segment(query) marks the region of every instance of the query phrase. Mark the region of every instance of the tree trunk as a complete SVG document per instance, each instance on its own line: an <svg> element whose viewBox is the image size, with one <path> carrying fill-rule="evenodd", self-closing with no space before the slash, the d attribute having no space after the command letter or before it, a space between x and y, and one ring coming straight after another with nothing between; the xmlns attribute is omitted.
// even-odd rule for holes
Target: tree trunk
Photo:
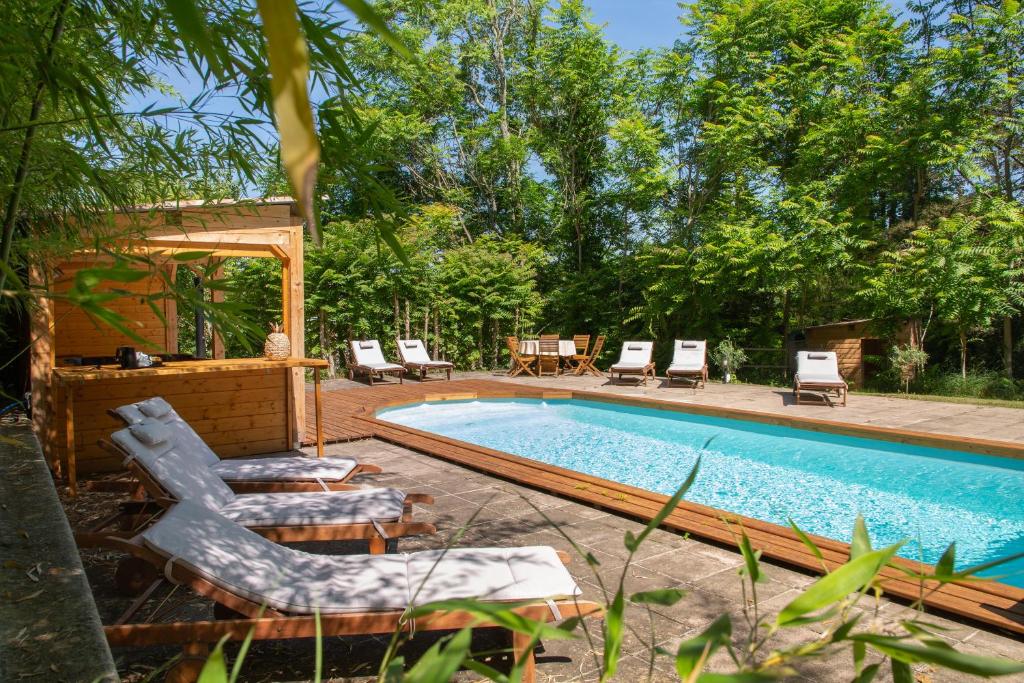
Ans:
<svg viewBox="0 0 1024 683"><path fill-rule="evenodd" d="M492 368L497 368L499 360L499 341L500 325L498 320L493 320L493 326L494 330L493 341Z"/></svg>
<svg viewBox="0 0 1024 683"><path fill-rule="evenodd" d="M959 334L961 349L961 370L962 378L966 380L967 356L967 335L966 331L961 331Z"/></svg>
<svg viewBox="0 0 1024 683"><path fill-rule="evenodd" d="M325 310L321 307L318 311L319 337L321 352L328 363L328 377L336 377L337 364L333 349L330 349L330 344L328 340Z"/></svg>
<svg viewBox="0 0 1024 683"><path fill-rule="evenodd" d="M399 297L398 298L397 290L393 292L393 302L394 324L394 334L396 338L399 335L401 330L401 318Z"/></svg>
<svg viewBox="0 0 1024 683"><path fill-rule="evenodd" d="M784 363L784 378L789 378L790 366L791 361L787 351L788 347L789 330L791 311L791 294L788 288L784 293L784 297L782 317L782 347L784 351L785 358Z"/></svg>
<svg viewBox="0 0 1024 683"><path fill-rule="evenodd" d="M196 306L194 315L195 319L195 358L202 359L206 358L206 326L205 309L201 304ZM204 301L203 279L196 273L194 282L198 300Z"/></svg>
<svg viewBox="0 0 1024 683"><path fill-rule="evenodd" d="M410 307L410 303L407 298L404 302L404 321L405 339L411 338L411 324Z"/></svg>
<svg viewBox="0 0 1024 683"><path fill-rule="evenodd" d="M486 326L486 320L481 320L478 330L477 342L478 360L480 369L483 369L484 357L484 338Z"/></svg>
<svg viewBox="0 0 1024 683"><path fill-rule="evenodd" d="M436 359L440 359L441 338L440 315L439 309L434 311L434 328L433 351L433 357Z"/></svg>
<svg viewBox="0 0 1024 683"><path fill-rule="evenodd" d="M424 347L426 350L427 346L429 337L428 333L429 331L429 307L425 307L423 313L423 323L422 330Z"/></svg>
<svg viewBox="0 0 1024 683"><path fill-rule="evenodd" d="M1006 316L1003 321L1003 352L1004 372L1008 378L1013 379L1013 322L1012 317Z"/></svg>

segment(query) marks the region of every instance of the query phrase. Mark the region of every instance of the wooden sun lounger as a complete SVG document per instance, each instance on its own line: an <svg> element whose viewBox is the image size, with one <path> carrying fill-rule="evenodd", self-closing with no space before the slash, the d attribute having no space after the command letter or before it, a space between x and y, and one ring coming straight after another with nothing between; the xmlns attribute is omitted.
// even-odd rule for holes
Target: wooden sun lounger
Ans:
<svg viewBox="0 0 1024 683"><path fill-rule="evenodd" d="M838 360L835 352L800 351L797 355L797 372L794 376L793 394L797 405L801 404L801 391L820 391L826 403L830 403L829 398L829 392L835 392L837 398L841 399L841 406L847 406L848 384L842 377L838 369Z"/></svg>
<svg viewBox="0 0 1024 683"><path fill-rule="evenodd" d="M314 524L304 523L273 525L256 525L247 527L267 538L279 542L301 542L343 540L368 540L371 555L396 549L398 539L403 537L436 533L436 527L432 524L412 521L413 504L433 504L433 497L428 494L408 493L404 497L401 514L398 519L383 521L374 520L364 523L336 523ZM109 452L125 459L127 467L138 480L151 499L163 508L168 508L189 495L204 495L207 491L199 490L183 494L174 492L149 471L139 458L131 457L126 449L112 441L100 440L99 445ZM215 487L212 480L221 481L213 475L204 471L201 480L193 479L189 484L203 480ZM369 489L356 491L340 492L324 495L357 495ZM110 534L110 530L97 529L95 533ZM178 467L195 466L190 463Z"/></svg>
<svg viewBox="0 0 1024 683"><path fill-rule="evenodd" d="M706 340L698 341L675 340L674 354L672 362L665 372L668 384L671 385L673 379L688 379L693 380L695 388L706 386L708 375L708 365L706 361Z"/></svg>
<svg viewBox="0 0 1024 683"><path fill-rule="evenodd" d="M367 375L369 384L373 386L374 378L382 379L386 375L393 375L398 377L401 385L407 369L401 365L386 361L377 340L354 340L349 342L352 362L348 365L349 379L354 380L357 372Z"/></svg>
<svg viewBox="0 0 1024 683"><path fill-rule="evenodd" d="M164 680L180 683L196 680L209 653L209 646L223 639L240 641L250 636L255 640L267 640L315 637L318 629L322 637L385 634L399 630L412 633L458 629L466 627L495 627L493 623L483 622L475 615L459 611L430 613L412 620L405 609L394 608L320 614L319 619L305 610L293 612L266 606L266 601L257 601L245 595L229 581L211 573L211 562L205 562L200 548L197 555L189 554L187 547L168 549L152 539L151 528L131 538L106 538L103 546L127 553L133 560L151 567L153 580L114 624L103 626L110 647L141 647L159 645L181 645L183 653ZM130 623L165 582L189 587L195 594L213 600L215 620L153 623ZM551 599L538 596L515 602L514 613L540 622L596 615L603 610L598 604L575 597ZM512 647L515 660L523 663L523 683L535 682L536 668L530 636L513 632ZM199 524L208 537L200 535L183 539L186 546L192 542L207 547L212 543L219 553L226 547L239 547L231 538L218 536L217 530L220 523L202 519ZM263 556L282 556L283 562L296 559L297 550L261 546L258 538L242 538L251 557L237 557L238 562L256 561ZM479 550L466 549L445 552L467 555L492 552L505 549ZM424 562L441 566L445 556L433 561L438 552L411 555L430 555ZM171 517L181 510L173 510L157 525L178 521ZM353 563L361 561L359 556L351 556L342 561ZM568 563L567 555L559 552L556 557L563 563Z"/></svg>
<svg viewBox="0 0 1024 683"><path fill-rule="evenodd" d="M609 368L609 378L613 379L616 374L621 382L623 375L638 375L641 383L646 385L648 379L655 379L655 364L652 360L653 342L627 341L623 345L619 360Z"/></svg>
<svg viewBox="0 0 1024 683"><path fill-rule="evenodd" d="M276 471L261 474L257 472L247 473L244 478L234 479L220 470L226 470L229 474L232 468L217 467L225 463L175 410L167 401L160 397L154 397L144 401L125 405L106 411L110 416L128 426L140 422L148 417L154 418L171 427L192 443L200 458L209 465L212 471L237 493L261 493L333 491L357 490L363 487L348 482L357 475L379 473L383 471L379 466L359 462L351 458L333 459L352 464L351 469L340 477L333 477L314 471L314 476L289 470L307 469L299 465L323 465L315 469L331 470L331 458L319 459L310 463L299 456L283 456L229 461L230 465L244 463L255 470L262 466ZM129 480L106 481L100 488L104 490L130 492L136 488L137 482Z"/></svg>
<svg viewBox="0 0 1024 683"><path fill-rule="evenodd" d="M421 340L408 340L398 339L396 342L403 365L410 372L418 373L420 382L426 381L428 373L432 371L445 372L447 381L451 381L451 374L454 368L452 362L432 360L426 350L425 346Z"/></svg>

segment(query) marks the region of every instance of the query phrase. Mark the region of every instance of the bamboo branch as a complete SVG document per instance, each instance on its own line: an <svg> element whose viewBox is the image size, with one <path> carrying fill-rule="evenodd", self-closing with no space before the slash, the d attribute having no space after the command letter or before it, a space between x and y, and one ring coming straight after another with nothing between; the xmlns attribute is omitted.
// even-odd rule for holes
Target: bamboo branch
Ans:
<svg viewBox="0 0 1024 683"><path fill-rule="evenodd" d="M17 214L28 171L32 144L37 126L33 125L26 129L11 191L4 214L2 241L0 241L0 263L9 264ZM61 0L61 4L56 10L51 36L45 52L38 66L38 80L34 96L29 121L38 120L41 109L46 82L56 45L63 31L65 15L71 0ZM0 271L0 292L6 283L6 271Z"/></svg>

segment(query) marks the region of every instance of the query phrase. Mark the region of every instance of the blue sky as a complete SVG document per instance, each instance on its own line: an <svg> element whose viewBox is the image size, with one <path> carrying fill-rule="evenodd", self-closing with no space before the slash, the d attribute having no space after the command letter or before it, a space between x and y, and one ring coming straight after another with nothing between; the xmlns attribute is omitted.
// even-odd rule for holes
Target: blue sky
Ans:
<svg viewBox="0 0 1024 683"><path fill-rule="evenodd" d="M671 46L676 39L682 36L683 28L678 19L683 12L679 7L677 0L584 0L593 12L595 23L604 24L607 38L626 50L633 50ZM904 0L889 3L899 14L905 6Z"/></svg>
<svg viewBox="0 0 1024 683"><path fill-rule="evenodd" d="M646 48L669 47L682 33L682 27L678 19L682 12L676 0L589 0L586 4L591 8L596 24L606 24L605 31L609 40L626 50L636 50Z"/></svg>

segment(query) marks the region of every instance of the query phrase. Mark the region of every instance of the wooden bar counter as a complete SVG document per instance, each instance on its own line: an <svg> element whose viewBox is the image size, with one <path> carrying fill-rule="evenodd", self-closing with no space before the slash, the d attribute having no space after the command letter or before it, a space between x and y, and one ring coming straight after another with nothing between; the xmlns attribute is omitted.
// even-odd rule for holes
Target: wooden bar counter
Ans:
<svg viewBox="0 0 1024 683"><path fill-rule="evenodd" d="M165 397L222 459L292 450L298 440L294 430L291 369L312 368L314 372L318 456L323 453L320 395L320 369L328 366L322 359L291 358L279 361L255 359L205 360L170 362L150 368L122 369L117 366L65 366L52 369L52 386L56 387L50 431L52 451L61 465L72 495L76 493L78 473L121 470L121 463L97 445L98 439L107 437L122 425L106 412L121 405L156 396Z"/></svg>

